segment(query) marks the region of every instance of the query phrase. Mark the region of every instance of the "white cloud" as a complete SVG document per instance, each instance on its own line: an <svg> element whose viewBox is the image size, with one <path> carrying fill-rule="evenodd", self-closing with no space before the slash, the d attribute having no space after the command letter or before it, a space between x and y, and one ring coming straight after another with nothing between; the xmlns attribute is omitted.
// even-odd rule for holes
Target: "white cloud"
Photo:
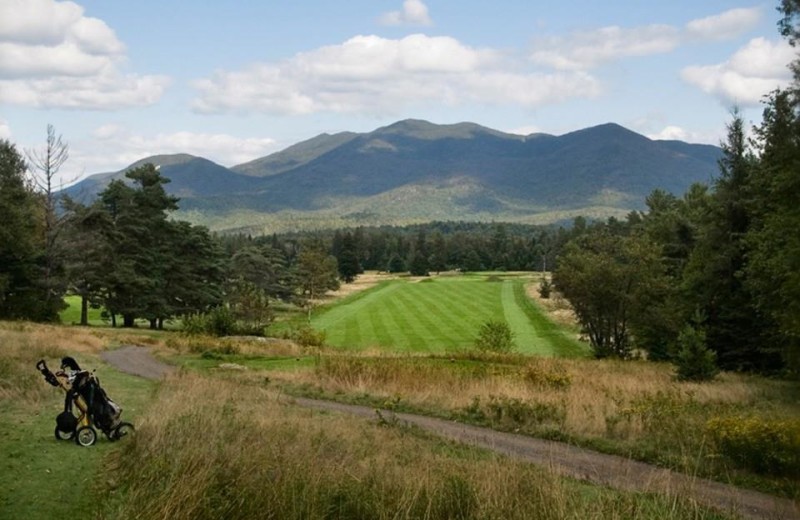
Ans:
<svg viewBox="0 0 800 520"><path fill-rule="evenodd" d="M391 26L406 25L432 25L433 23L429 15L427 6L420 0L405 0L400 11L392 11L384 14L378 21L383 25Z"/></svg>
<svg viewBox="0 0 800 520"><path fill-rule="evenodd" d="M506 131L507 133L526 136L531 134L538 133L542 133L543 131L541 128L535 125L527 125L512 129Z"/></svg>
<svg viewBox="0 0 800 520"><path fill-rule="evenodd" d="M43 79L20 79L0 81L0 102L37 108L56 108L98 110L112 110L124 107L152 105L157 102L170 82L169 78L162 76L148 76L124 75L116 72L96 76L78 77L57 76Z"/></svg>
<svg viewBox="0 0 800 520"><path fill-rule="evenodd" d="M668 125L659 132L652 134L647 134L647 137L653 140L677 140L692 143L708 144L719 145L720 141L724 134L724 129L714 132L702 132L689 130L676 125Z"/></svg>
<svg viewBox="0 0 800 520"><path fill-rule="evenodd" d="M12 135L10 127L7 121L0 119L0 139L10 140L12 139Z"/></svg>
<svg viewBox="0 0 800 520"><path fill-rule="evenodd" d="M125 60L125 48L111 28L102 20L85 16L83 8L72 2L59 2L52 0L3 0L0 4L0 102L40 108L54 107L108 110L121 107L153 104L160 98L169 81L164 76L144 76L123 73L120 69Z"/></svg>
<svg viewBox="0 0 800 520"><path fill-rule="evenodd" d="M610 26L592 30L574 32L567 36L541 38L535 41L529 58L535 63L561 70L587 70L624 57L645 56L669 52L688 42L721 40L734 38L753 28L761 18L761 8L740 8L727 11L720 14L690 21L682 28L671 25L658 24L629 28Z"/></svg>
<svg viewBox="0 0 800 520"><path fill-rule="evenodd" d="M725 62L715 65L686 67L681 72L681 76L685 81L698 87L705 92L715 96L727 104L733 103L745 106L758 105L763 96L776 88L783 87L789 83L791 76L787 66L796 56L793 48L787 43L783 41L772 42L764 38L755 38L741 48Z"/></svg>
<svg viewBox="0 0 800 520"><path fill-rule="evenodd" d="M583 70L593 68L616 58L631 56L643 56L671 51L680 44L680 32L677 28L667 25L651 25L647 26L627 29L616 26L612 26L584 32L575 32L567 38L561 37L552 37L535 42L530 58L534 63L564 70Z"/></svg>
<svg viewBox="0 0 800 520"><path fill-rule="evenodd" d="M172 133L162 133L148 136L135 134L116 124L109 124L96 128L92 133L92 140L71 143L71 152L64 178L72 181L78 176L108 171L117 171L142 158L153 155L180 153L186 153L206 158L226 166L230 166L252 160L276 151L278 144L274 139L253 137L242 138L225 134L199 133L184 131Z"/></svg>
<svg viewBox="0 0 800 520"><path fill-rule="evenodd" d="M727 11L720 14L690 21L686 26L687 33L692 37L703 40L721 40L735 38L754 28L758 23L763 15L760 7L754 8L738 8Z"/></svg>
<svg viewBox="0 0 800 520"><path fill-rule="evenodd" d="M579 72L544 74L521 71L496 51L469 47L450 37L432 37L416 34L400 39L387 39L377 36L357 36L339 45L330 45L296 55L281 62L256 64L244 70L232 72L218 71L211 78L193 81L192 85L200 95L192 102L195 110L206 113L229 111L244 112L254 111L278 114L305 114L321 112L392 114L410 106L437 103L452 105L463 103L506 104L532 106L579 96L594 96L600 92L600 84L591 75Z"/></svg>

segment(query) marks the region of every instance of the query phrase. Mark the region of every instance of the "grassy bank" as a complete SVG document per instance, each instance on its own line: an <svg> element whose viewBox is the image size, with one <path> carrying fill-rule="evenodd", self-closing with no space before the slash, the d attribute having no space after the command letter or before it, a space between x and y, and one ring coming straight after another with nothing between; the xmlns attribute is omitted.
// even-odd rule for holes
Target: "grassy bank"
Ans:
<svg viewBox="0 0 800 520"><path fill-rule="evenodd" d="M112 455L107 471L114 478L105 485L117 497L104 505L102 517L154 519L234 518L373 519L392 518L461 519L496 519L720 518L691 502L673 497L623 493L552 476L544 470L481 451L445 442L411 429L388 426L306 410L287 404L262 381L249 384L231 378L185 375L171 381L162 388L156 402L144 418L134 440Z"/></svg>

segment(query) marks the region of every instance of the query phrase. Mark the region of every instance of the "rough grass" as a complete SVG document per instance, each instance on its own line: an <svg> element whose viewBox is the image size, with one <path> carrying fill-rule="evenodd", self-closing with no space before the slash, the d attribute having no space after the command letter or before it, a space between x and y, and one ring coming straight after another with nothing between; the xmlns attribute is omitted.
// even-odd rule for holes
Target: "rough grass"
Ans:
<svg viewBox="0 0 800 520"><path fill-rule="evenodd" d="M123 419L136 423L150 396L153 384L148 381L121 373L103 364L95 355L107 342L84 329L0 321L0 458L2 465L0 476L0 518L33 520L59 518L90 518L100 498L91 493L95 481L106 478L100 471L101 459L116 447L103 437L90 449L81 448L70 441L56 441L54 437L55 417L63 408L64 392L47 384L34 366L39 359L45 359L52 370L58 369L62 355L74 356L84 368L96 369L104 389L123 407Z"/></svg>
<svg viewBox="0 0 800 520"><path fill-rule="evenodd" d="M362 519L414 518L427 519L593 519L638 518L644 519L719 518L693 503L679 498L625 493L586 485L553 476L543 470L482 451L444 442L407 428L378 425L349 417L341 417L283 405L277 395L262 385L245 385L225 379L184 375L167 382L134 438L112 457L105 472L111 479L101 482L99 492L113 492L116 498L106 503L100 518L181 519L209 518Z"/></svg>
<svg viewBox="0 0 800 520"><path fill-rule="evenodd" d="M427 283L412 283L402 280L385 282L370 290L360 293L321 310L312 318L312 327L325 332L327 342L331 345L355 350L382 349L404 352L434 353L459 352L471 349L481 324L491 320L507 321L514 334L518 352L544 356L581 356L588 352L584 346L547 319L526 296L522 279L508 279L498 283L484 283L484 275L428 279Z"/></svg>
<svg viewBox="0 0 800 520"><path fill-rule="evenodd" d="M312 370L271 370L269 377L283 384L288 391L339 400L380 406L388 403L395 408L466 421L499 429L564 440L706 476L796 497L800 488L800 481L741 470L712 446L707 424L716 418L734 416L754 416L769 420L796 420L800 415L800 392L796 383L724 372L714 384L678 383L670 365L645 362L578 359L549 359L521 356L480 357L472 355L448 357L379 357L321 356Z"/></svg>

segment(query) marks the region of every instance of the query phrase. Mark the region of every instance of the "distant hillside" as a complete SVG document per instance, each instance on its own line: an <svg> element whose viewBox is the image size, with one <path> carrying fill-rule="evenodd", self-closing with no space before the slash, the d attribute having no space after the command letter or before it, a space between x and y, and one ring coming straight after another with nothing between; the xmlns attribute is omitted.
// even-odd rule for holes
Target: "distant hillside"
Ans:
<svg viewBox="0 0 800 520"><path fill-rule="evenodd" d="M720 148L674 141L654 141L615 124L605 124L558 136L539 134L524 136L509 134L471 123L440 125L418 120L406 120L366 133L323 134L265 157L228 169L202 158L183 154L145 158L130 167L146 161L161 165L161 172L172 180L167 190L181 197L182 217L220 230L245 229L254 233L344 225L400 224L447 219L546 222L578 215L605 217L643 208L645 196L658 187L680 195L694 182L707 182L716 174ZM67 190L71 193L96 194L113 178L123 177L126 170L93 176Z"/></svg>

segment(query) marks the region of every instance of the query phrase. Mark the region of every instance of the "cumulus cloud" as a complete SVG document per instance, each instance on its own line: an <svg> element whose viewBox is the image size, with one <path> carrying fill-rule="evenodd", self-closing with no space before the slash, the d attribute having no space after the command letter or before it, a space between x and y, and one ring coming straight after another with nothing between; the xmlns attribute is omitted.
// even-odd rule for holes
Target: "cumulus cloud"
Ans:
<svg viewBox="0 0 800 520"><path fill-rule="evenodd" d="M703 66L697 65L684 68L681 72L681 77L687 82L696 86L705 92L715 96L727 104L733 103L746 106L758 105L763 96L776 88L783 87L789 83L791 76L787 66L795 57L794 49L787 43L783 41L772 42L764 38L756 38L751 40L726 61L719 64Z"/></svg>
<svg viewBox="0 0 800 520"><path fill-rule="evenodd" d="M397 11L392 11L384 14L378 21L383 25L391 26L408 25L432 25L433 23L429 15L427 6L420 0L405 0L401 10Z"/></svg>
<svg viewBox="0 0 800 520"><path fill-rule="evenodd" d="M735 38L745 33L757 25L761 19L762 15L761 8L738 8L727 11L720 14L690 21L686 26L686 31L689 36L703 40L721 40Z"/></svg>
<svg viewBox="0 0 800 520"><path fill-rule="evenodd" d="M158 101L170 80L162 76L143 76L123 73L120 69L125 59L125 47L106 23L99 19L85 16L83 8L72 2L59 2L52 0L4 0L0 5L0 102L40 108L52 107L108 110L120 107L148 105Z"/></svg>
<svg viewBox="0 0 800 520"><path fill-rule="evenodd" d="M647 134L647 137L653 140L677 140L692 143L708 144L719 145L721 139L724 134L724 129L714 132L704 132L689 130L679 126L673 125L668 125L658 132L651 134Z"/></svg>
<svg viewBox="0 0 800 520"><path fill-rule="evenodd" d="M243 112L256 111L277 114L308 114L323 111L345 113L394 113L410 106L434 103L453 105L463 103L510 104L533 106L578 96L594 96L601 90L598 81L587 73L579 72L548 74L526 72L507 62L501 54L491 49L475 49L449 37L432 37L416 34L400 39L388 39L377 36L357 36L339 45L330 45L296 55L279 63L260 63L238 72L219 71L209 78L191 82L199 95L193 102L194 110L205 113L232 111Z"/></svg>
<svg viewBox="0 0 800 520"><path fill-rule="evenodd" d="M104 171L115 171L147 156L164 154L185 153L204 157L226 166L230 166L249 161L268 154L276 150L278 143L272 138L252 137L242 138L226 134L198 133L185 131L152 135L138 135L117 124L109 124L96 128L92 133L92 139L88 141L72 143L69 165L73 174L96 173Z"/></svg>
<svg viewBox="0 0 800 520"><path fill-rule="evenodd" d="M588 70L613 60L626 57L643 56L670 52L688 41L708 41L734 38L753 28L761 18L761 8L741 9L728 10L720 14L690 21L683 28L671 25L658 24L629 28L614 26L585 31L577 31L567 36L541 38L535 41L529 57L534 63L563 70Z"/></svg>

